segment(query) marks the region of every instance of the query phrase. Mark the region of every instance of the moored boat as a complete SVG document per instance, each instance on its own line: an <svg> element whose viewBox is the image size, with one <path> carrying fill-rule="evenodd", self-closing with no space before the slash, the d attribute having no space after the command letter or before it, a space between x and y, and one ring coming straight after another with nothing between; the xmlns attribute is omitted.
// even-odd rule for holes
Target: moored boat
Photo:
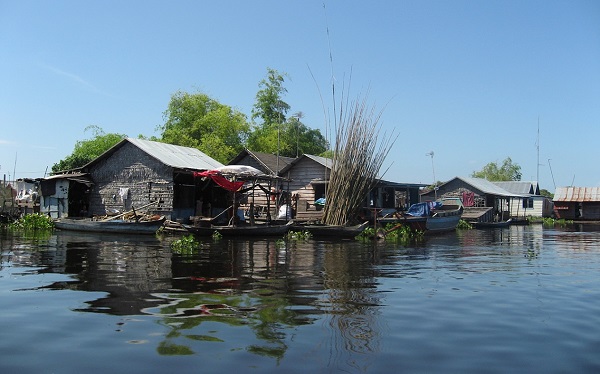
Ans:
<svg viewBox="0 0 600 374"><path fill-rule="evenodd" d="M163 224L166 218L160 217L160 219L139 221L133 220L94 220L87 218L60 218L53 221L56 229L63 230L85 232L107 233L130 234L154 234Z"/></svg>
<svg viewBox="0 0 600 374"><path fill-rule="evenodd" d="M507 221L503 221L485 222L476 222L472 225L476 228L502 228L510 226L512 223L512 219L508 219Z"/></svg>
<svg viewBox="0 0 600 374"><path fill-rule="evenodd" d="M294 231L305 231L310 233L314 237L344 238L354 238L364 231L368 225L368 221L363 222L363 223L353 226L330 225L320 224L294 224L291 229Z"/></svg>
<svg viewBox="0 0 600 374"><path fill-rule="evenodd" d="M455 230L461 218L464 209L460 199L447 198L440 201L432 202L425 202L414 204L404 214L397 214L395 218L392 222L396 224L393 228L387 231L392 231L403 226L407 226L416 231L421 231L427 234L437 233L451 231ZM380 223L385 223L381 220Z"/></svg>
<svg viewBox="0 0 600 374"><path fill-rule="evenodd" d="M257 224L251 225L247 224L231 225L216 225L206 226L184 225L182 226L191 233L198 236L211 236L216 232L225 237L246 237L250 236L254 237L261 236L283 236L288 232L292 224L292 220L284 224Z"/></svg>

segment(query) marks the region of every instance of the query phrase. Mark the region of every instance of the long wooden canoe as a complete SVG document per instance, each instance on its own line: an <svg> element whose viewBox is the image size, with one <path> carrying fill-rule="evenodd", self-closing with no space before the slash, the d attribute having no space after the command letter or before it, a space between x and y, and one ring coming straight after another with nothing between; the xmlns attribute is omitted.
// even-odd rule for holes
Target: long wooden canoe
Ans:
<svg viewBox="0 0 600 374"><path fill-rule="evenodd" d="M182 225L191 233L198 236L210 236L217 232L225 237L246 237L250 236L254 237L283 236L288 232L292 223L291 221L285 224L261 224L249 225L245 224L233 226L234 225L218 225L204 226Z"/></svg>
<svg viewBox="0 0 600 374"><path fill-rule="evenodd" d="M158 220L142 221L137 222L132 220L125 220L97 221L86 218L61 218L54 220L55 229L84 232L116 233L125 234L154 234L163 224L166 218L162 217Z"/></svg>
<svg viewBox="0 0 600 374"><path fill-rule="evenodd" d="M368 221L366 221L361 224L353 226L328 225L322 224L294 224L291 229L294 231L306 231L312 234L313 237L346 238L354 238L364 231L368 225Z"/></svg>

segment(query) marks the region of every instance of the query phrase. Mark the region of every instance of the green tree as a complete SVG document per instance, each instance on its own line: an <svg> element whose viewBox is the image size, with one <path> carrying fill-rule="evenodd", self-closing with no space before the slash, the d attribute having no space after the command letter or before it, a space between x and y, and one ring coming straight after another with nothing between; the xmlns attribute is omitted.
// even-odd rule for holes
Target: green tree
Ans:
<svg viewBox="0 0 600 374"><path fill-rule="evenodd" d="M545 189L540 189L540 195L548 198L552 199L554 198L554 194L549 191Z"/></svg>
<svg viewBox="0 0 600 374"><path fill-rule="evenodd" d="M171 144L196 148L217 160L226 164L242 150L250 130L246 115L223 104L203 93L192 94L179 91L172 95L167 109L164 113L165 123L157 128L161 133L160 141Z"/></svg>
<svg viewBox="0 0 600 374"><path fill-rule="evenodd" d="M303 154L321 155L329 148L329 144L319 130L309 128L300 120L303 116L300 111L291 116L286 123L282 124L280 154L289 157L296 157Z"/></svg>
<svg viewBox="0 0 600 374"><path fill-rule="evenodd" d="M490 181L520 181L522 176L521 167L517 164L512 162L511 158L507 157L503 162L500 168L495 162L491 162L486 165L479 171L473 172L471 176L477 178L482 178L486 179Z"/></svg>
<svg viewBox="0 0 600 374"><path fill-rule="evenodd" d="M256 151L270 153L278 153L283 156L292 157L305 153L318 155L328 150L328 142L319 130L309 129L301 120L303 116L301 112L296 113L288 118L287 114L290 109L290 105L283 101L282 97L288 90L283 86L286 75L280 73L275 69L267 68L267 77L259 83L260 90L256 93L256 100L252 112L252 120L255 121L253 129L248 139L248 148Z"/></svg>
<svg viewBox="0 0 600 374"><path fill-rule="evenodd" d="M52 172L55 173L62 171L75 169L83 166L90 162L112 147L127 136L126 135L113 133L105 134L103 130L99 127L94 125L90 125L85 128L84 132L91 131L93 132L93 138L76 142L73 152L62 160L52 166Z"/></svg>
<svg viewBox="0 0 600 374"><path fill-rule="evenodd" d="M262 80L259 84L260 89L256 95L256 101L252 110L252 120L261 119L263 127L278 124L283 124L286 120L286 115L290 108L288 104L282 100L282 96L288 91L283 85L287 74L280 74L276 69L267 68L267 78Z"/></svg>

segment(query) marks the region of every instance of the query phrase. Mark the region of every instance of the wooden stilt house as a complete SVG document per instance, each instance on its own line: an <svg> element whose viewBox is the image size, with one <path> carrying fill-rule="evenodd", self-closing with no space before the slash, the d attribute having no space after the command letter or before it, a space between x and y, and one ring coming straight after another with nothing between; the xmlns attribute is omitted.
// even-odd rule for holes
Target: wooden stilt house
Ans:
<svg viewBox="0 0 600 374"><path fill-rule="evenodd" d="M72 215L81 216L109 215L130 210L134 208L148 207L153 213L164 215L169 219L187 222L190 217L218 207L220 200L225 207L227 203L226 197L215 196L217 189L210 189L209 182L194 177L194 172L216 169L224 165L196 149L140 139L126 138L97 158L73 173L65 173L46 179L42 189L42 195L47 199L58 194L63 208L50 213L56 216ZM77 180L70 176L77 173ZM53 209L49 203L45 209Z"/></svg>

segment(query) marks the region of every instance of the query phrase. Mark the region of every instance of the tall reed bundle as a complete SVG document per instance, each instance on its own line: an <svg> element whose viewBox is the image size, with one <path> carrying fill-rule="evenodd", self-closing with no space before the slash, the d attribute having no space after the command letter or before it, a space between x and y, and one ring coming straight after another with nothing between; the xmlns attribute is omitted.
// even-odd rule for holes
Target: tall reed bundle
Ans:
<svg viewBox="0 0 600 374"><path fill-rule="evenodd" d="M396 138L391 136L385 136L383 141L379 142L381 111L375 112L373 107L367 106L366 98L349 103L347 112L342 105L339 116L340 121L336 131L336 138L328 188L326 192L326 203L323 216L324 223L331 225L347 225L353 222L364 205L369 193L375 185L381 168Z"/></svg>

